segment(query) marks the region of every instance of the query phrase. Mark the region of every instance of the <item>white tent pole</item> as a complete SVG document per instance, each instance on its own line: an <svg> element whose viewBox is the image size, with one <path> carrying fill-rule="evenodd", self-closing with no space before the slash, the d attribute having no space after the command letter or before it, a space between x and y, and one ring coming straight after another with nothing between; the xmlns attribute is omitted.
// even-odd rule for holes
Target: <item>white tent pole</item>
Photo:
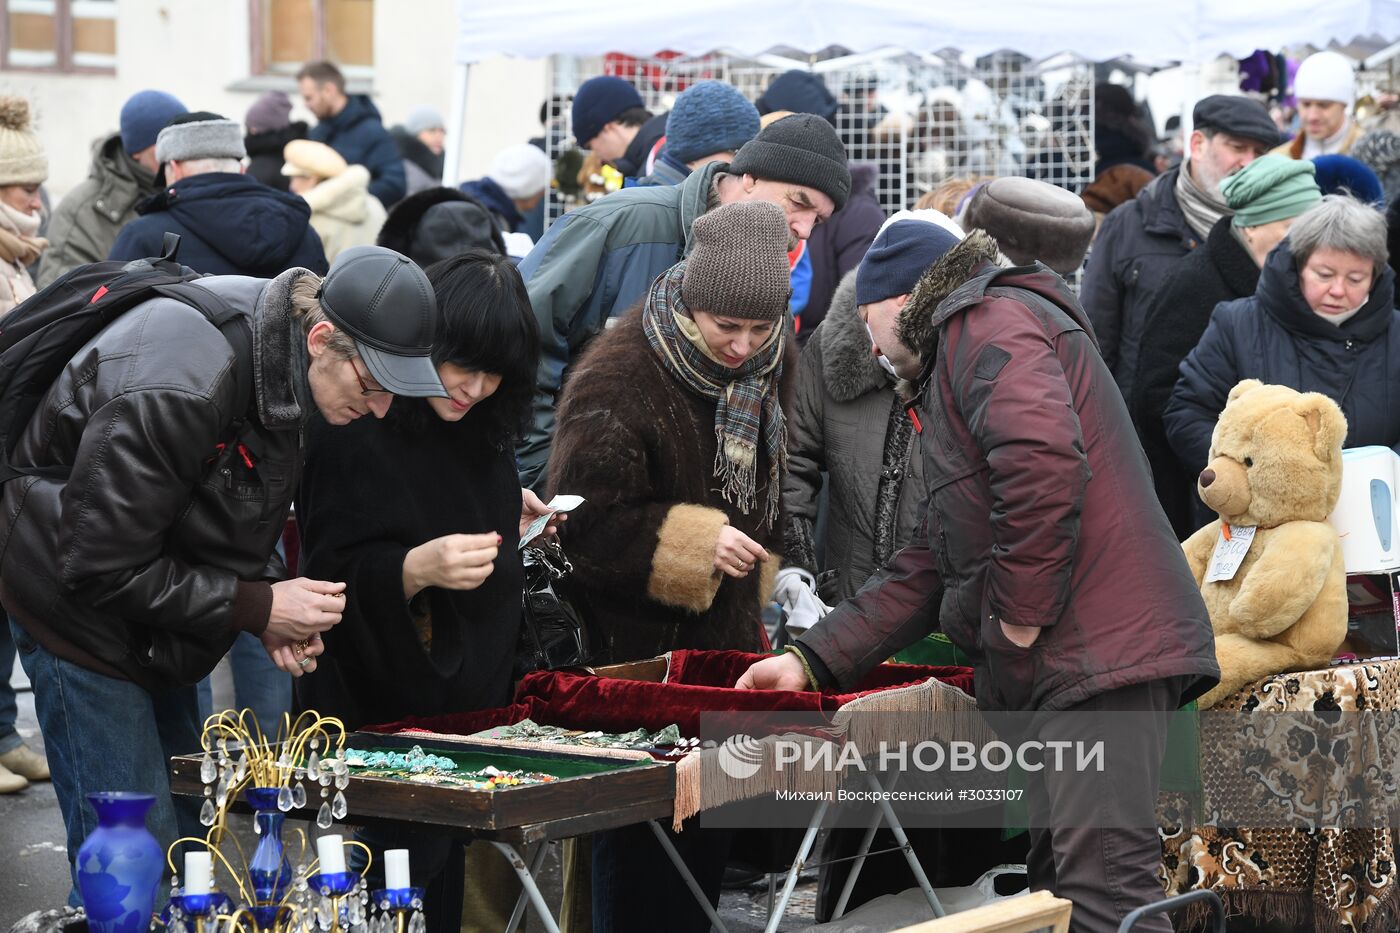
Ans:
<svg viewBox="0 0 1400 933"><path fill-rule="evenodd" d="M465 141L464 136L466 121L467 97L471 65L465 61L454 65L454 70L448 132L445 142L445 154L442 184L449 187L455 187L460 179L461 169L460 165Z"/></svg>

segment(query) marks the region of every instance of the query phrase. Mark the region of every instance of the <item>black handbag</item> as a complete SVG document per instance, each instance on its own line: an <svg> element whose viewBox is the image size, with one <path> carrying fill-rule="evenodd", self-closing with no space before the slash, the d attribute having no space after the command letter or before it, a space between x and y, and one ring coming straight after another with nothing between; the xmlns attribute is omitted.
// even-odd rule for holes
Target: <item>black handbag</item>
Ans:
<svg viewBox="0 0 1400 933"><path fill-rule="evenodd" d="M522 622L514 673L517 681L532 671L587 665L591 660L589 635L583 618L563 592L567 587L566 577L574 569L557 542L549 541L539 546L528 546L522 550L524 577Z"/></svg>

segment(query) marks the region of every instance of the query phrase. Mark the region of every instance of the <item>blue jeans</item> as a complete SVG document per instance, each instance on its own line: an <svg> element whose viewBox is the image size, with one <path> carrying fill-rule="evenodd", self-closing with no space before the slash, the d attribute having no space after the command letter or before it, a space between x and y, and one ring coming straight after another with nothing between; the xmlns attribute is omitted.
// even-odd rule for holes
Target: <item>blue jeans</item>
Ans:
<svg viewBox="0 0 1400 933"><path fill-rule="evenodd" d="M251 708L263 732L270 737L275 736L282 722L283 714L290 711L292 699L292 679L290 675L278 669L257 637L242 631L227 655L234 677L234 709ZM200 681L197 687L199 717L202 723L213 712L212 675Z"/></svg>
<svg viewBox="0 0 1400 933"><path fill-rule="evenodd" d="M22 741L16 730L18 711L16 694L10 683L16 657L15 645L7 624L0 624L0 754L5 754L21 745Z"/></svg>
<svg viewBox="0 0 1400 933"><path fill-rule="evenodd" d="M167 775L170 756L197 752L201 738L193 686L152 693L130 682L100 675L48 653L11 618L9 626L21 662L33 686L37 717L43 736L54 788L64 820L71 872L80 843L97 827L96 815L85 795L99 791L134 791L154 794L157 800L147 815L147 827L165 851L179 836L203 836L204 828L198 823L199 798L172 799ZM81 905L75 875L69 904Z"/></svg>

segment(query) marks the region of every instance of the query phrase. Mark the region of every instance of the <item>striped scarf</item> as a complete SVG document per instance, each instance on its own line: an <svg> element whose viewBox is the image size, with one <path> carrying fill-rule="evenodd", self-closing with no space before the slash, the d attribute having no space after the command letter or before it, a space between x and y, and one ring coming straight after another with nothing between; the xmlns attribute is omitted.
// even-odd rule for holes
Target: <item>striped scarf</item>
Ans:
<svg viewBox="0 0 1400 933"><path fill-rule="evenodd" d="M698 329L686 311L680 291L686 265L683 261L659 276L650 287L641 320L648 342L669 372L694 393L716 402L715 429L718 446L714 467L715 476L723 480L722 496L749 515L755 504L758 446L761 432L769 464L768 495L764 524L771 527L777 518L782 474L786 467L785 420L778 401L787 325L775 326L768 340L741 367L729 368L708 354Z"/></svg>

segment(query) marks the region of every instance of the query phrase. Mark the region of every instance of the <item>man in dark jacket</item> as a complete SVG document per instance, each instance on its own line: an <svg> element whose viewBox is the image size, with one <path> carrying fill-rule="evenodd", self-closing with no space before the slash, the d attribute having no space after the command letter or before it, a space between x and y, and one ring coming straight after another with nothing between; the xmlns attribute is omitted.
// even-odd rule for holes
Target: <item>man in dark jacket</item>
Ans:
<svg viewBox="0 0 1400 933"><path fill-rule="evenodd" d="M1219 190L1219 183L1277 144L1279 133L1262 104L1240 96L1212 95L1195 104L1188 160L1157 178L1135 197L1108 213L1095 239L1080 290L1082 305L1087 312L1104 357L1125 399L1132 389L1143 321L1167 274L1176 262L1202 242L1215 222L1231 213Z"/></svg>
<svg viewBox="0 0 1400 933"><path fill-rule="evenodd" d="M402 158L397 147L384 126L378 110L366 95L346 96L344 76L335 65L323 61L305 65L297 76L303 101L319 122L310 130L309 139L331 145L348 163L364 165L371 173L369 192L388 209L406 195L406 179Z"/></svg>
<svg viewBox="0 0 1400 933"><path fill-rule="evenodd" d="M743 200L766 199L783 207L793 239L806 239L815 227L843 205L849 193L850 177L843 148L833 128L820 118L802 114L778 120L742 147L731 164L710 163L674 187L634 187L619 191L566 215L554 224L520 266L541 332L542 348L532 428L518 449L523 483L536 484L548 459L556 396L571 360L587 341L642 298L655 277L684 257L690 251L692 222L712 207Z"/></svg>
<svg viewBox="0 0 1400 933"><path fill-rule="evenodd" d="M301 431L315 410L330 424L345 424L368 413L382 418L395 395L446 396L429 356L437 314L433 293L422 271L398 254L374 246L345 251L326 280L296 267L271 280L208 276L187 287L206 289L248 318L252 352L241 354L203 313L171 297L152 298L117 318L71 360L41 400L12 457L16 467L66 471L72 481L42 475L4 485L0 548L0 592L34 697L66 828L70 864L96 820L82 793L87 788L157 794L147 822L164 849L178 836L202 835L199 823L171 800L167 776L169 756L197 750L200 732L193 684L210 671L241 632L255 634L278 667L295 677L314 670L323 632L340 620L344 583L289 579L273 554L301 471Z"/></svg>
<svg viewBox="0 0 1400 933"><path fill-rule="evenodd" d="M648 174L649 163L665 133L667 114L652 115L646 108L638 90L624 79L614 76L598 76L583 82L574 96L571 109L572 126L575 139L580 147L589 150L603 162L613 166L626 178L638 178Z"/></svg>
<svg viewBox="0 0 1400 933"><path fill-rule="evenodd" d="M1028 862L1033 885L1074 901L1075 930L1113 932L1128 911L1160 898L1160 845L1152 816L1170 713L1218 680L1209 618L1183 554L1154 499L1147 466L1085 316L1063 280L1041 265L1000 268L994 241L978 230L962 241L931 224L894 223L876 241L857 275L857 297L882 349L894 338L923 363L925 421L920 444L930 496L921 534L858 593L805 633L788 654L755 664L738 683L739 688L784 689L848 686L897 650L937 628L976 660L976 700L982 710L1037 713L1017 725L1015 739L1082 742L1103 734L1105 712L1132 711L1139 728L1105 739L1103 772L1031 771L1026 790L1033 844ZM1138 927L1169 932L1167 919Z"/></svg>
<svg viewBox="0 0 1400 933"><path fill-rule="evenodd" d="M886 218L875 191L879 167L870 165L851 165L851 192L846 204L832 215L829 221L815 229L807 245L807 256L812 270L806 301L800 316L799 340L804 344L825 316L838 283L857 266ZM765 115L782 111L815 114L835 126L839 105L819 75L795 68L778 76L756 102L759 113Z"/></svg>
<svg viewBox="0 0 1400 933"><path fill-rule="evenodd" d="M322 275L328 267L320 239L309 223L310 211L304 199L270 188L243 174L240 160L245 156L242 128L237 123L205 111L180 116L160 133L156 147L158 160L164 165L168 187L137 207L141 216L123 228L109 254L110 259L127 261L158 255L165 233L181 235L180 259L183 264L205 274L271 277L297 265Z"/></svg>
<svg viewBox="0 0 1400 933"><path fill-rule="evenodd" d="M45 235L51 245L42 254L36 285L42 289L75 267L105 259L123 226L137 217L136 206L156 192L158 164L155 152L156 136L171 120L187 111L183 104L167 93L147 89L131 96L123 105L120 116L120 131L100 141L94 149L89 177L67 194L53 212Z"/></svg>

